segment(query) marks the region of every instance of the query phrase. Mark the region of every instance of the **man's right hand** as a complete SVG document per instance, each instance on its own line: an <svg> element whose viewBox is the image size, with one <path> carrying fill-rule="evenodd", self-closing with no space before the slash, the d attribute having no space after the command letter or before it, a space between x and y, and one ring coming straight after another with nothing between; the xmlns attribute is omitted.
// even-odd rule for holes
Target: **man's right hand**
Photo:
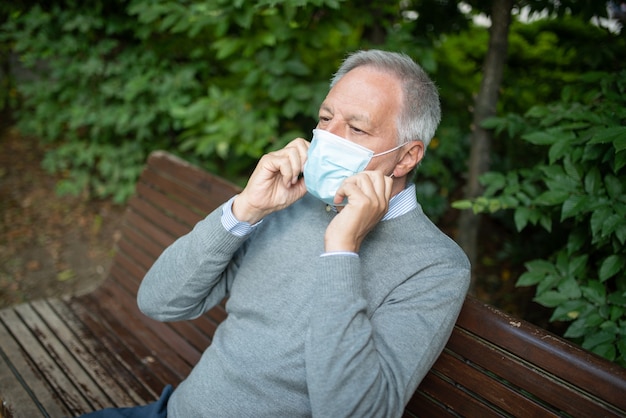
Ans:
<svg viewBox="0 0 626 418"><path fill-rule="evenodd" d="M307 153L310 143L302 138L297 138L280 150L266 154L260 159L245 188L234 200L232 210L235 217L240 221L255 224L269 214L289 206L306 194L304 179L300 176L307 158Z"/></svg>

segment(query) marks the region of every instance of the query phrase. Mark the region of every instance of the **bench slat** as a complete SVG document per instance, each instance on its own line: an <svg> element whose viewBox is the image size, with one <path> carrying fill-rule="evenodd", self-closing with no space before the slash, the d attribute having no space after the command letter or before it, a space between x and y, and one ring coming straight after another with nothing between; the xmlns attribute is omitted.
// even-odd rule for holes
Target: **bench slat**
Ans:
<svg viewBox="0 0 626 418"><path fill-rule="evenodd" d="M118 252L122 253L125 257L133 262L142 272L146 272L151 267L154 262L154 260L139 247L135 245L131 242L124 239L120 239L117 244L118 248ZM132 277L135 281L140 277Z"/></svg>
<svg viewBox="0 0 626 418"><path fill-rule="evenodd" d="M148 166L152 169L157 170L162 173L166 177L172 179L180 186L180 190L190 190L186 194L203 212L208 213L240 191L240 188L225 180L210 174L192 165L185 161L166 152L160 151L156 151L149 156L148 161ZM205 198L210 195L210 199Z"/></svg>
<svg viewBox="0 0 626 418"><path fill-rule="evenodd" d="M10 400L8 407L19 405L19 411L13 411L14 418L29 418L41 416L65 416L69 412L44 382L39 375L34 373L27 355L18 345L4 323L9 317L3 315L0 319L0 340L2 344L0 351L0 396L4 400Z"/></svg>
<svg viewBox="0 0 626 418"><path fill-rule="evenodd" d="M206 216L206 213L200 214L192 207L186 206L178 200L176 196L169 194L161 189L162 184L154 185L149 185L145 183L139 183L136 190L136 194L139 198L152 204L168 218L182 224L185 229L190 229L199 221Z"/></svg>
<svg viewBox="0 0 626 418"><path fill-rule="evenodd" d="M119 305L120 319L129 318L127 319L135 322L130 329L137 329L150 330L155 338L147 338L144 342L162 359L171 365L172 370L187 370L183 377L187 375L200 358L200 352L184 339L173 329L177 323L165 323L154 320L140 313L137 307L133 297L118 287L108 287L112 297ZM171 347L177 347L174 353Z"/></svg>
<svg viewBox="0 0 626 418"><path fill-rule="evenodd" d="M410 401L402 416L402 418L434 417L443 418L460 417L460 416L427 396L424 392L418 390ZM414 411L419 411L419 414L412 412Z"/></svg>
<svg viewBox="0 0 626 418"><path fill-rule="evenodd" d="M185 234L189 229L187 226L170 217L165 213L156 208L147 202L138 197L137 197L130 200L129 205L130 209L136 213L140 213L144 219L145 219L155 227L163 231L171 237L177 237Z"/></svg>
<svg viewBox="0 0 626 418"><path fill-rule="evenodd" d="M180 207L186 207L185 212L190 211L195 214L189 218L192 219L196 216L203 217L219 205L207 205L206 197L206 191L202 188L183 183L180 178L171 177L171 173L159 170L155 167L149 165L142 175L143 184L148 187L153 188L157 190L164 195L168 196L179 204ZM198 174L199 179L205 176L201 174ZM234 187L233 194L237 191Z"/></svg>
<svg viewBox="0 0 626 418"><path fill-rule="evenodd" d="M81 344L73 350L81 360L81 364L89 372L96 383L113 398L115 407L141 403L149 396L144 387L137 383L135 378L128 374L124 374L124 379L119 378L118 370L123 370L123 366L103 345L100 339L95 339L85 323L80 320L75 312L63 301L59 299L51 299L44 301L34 302L33 304L42 315L45 309L51 310L68 330L63 333L63 341L70 345ZM68 331L73 335L66 335Z"/></svg>
<svg viewBox="0 0 626 418"><path fill-rule="evenodd" d="M55 337L51 343L55 345L63 343L68 353L64 353L65 358L61 359L66 364L72 364L75 369L73 373L75 384L79 385L84 389L88 389L90 396L94 398L94 402L98 402L101 408L112 403L116 405L132 404L137 398L129 395L129 391L121 388L117 383L99 363L97 358L93 356L85 346L85 339L76 338L74 331L70 330L64 318L60 318L56 312L44 301L37 301L30 304L33 310L46 325ZM55 351L63 353L63 348L57 346ZM41 327L43 323L35 324ZM29 326L33 329L33 325Z"/></svg>
<svg viewBox="0 0 626 418"><path fill-rule="evenodd" d="M433 369L442 375L454 379L455 384L459 385L470 393L474 391L470 388L480 388L480 394L475 395L481 398L482 402L487 403L502 411L519 416L540 416L544 417L557 416L556 414L542 406L531 401L522 393L518 391L502 380L492 375L490 370L487 374L484 370L478 369L471 364L460 359L446 351L439 358ZM501 359L506 362L505 358Z"/></svg>
<svg viewBox="0 0 626 418"><path fill-rule="evenodd" d="M95 352L99 358L108 359L103 365L110 365L112 373L122 382L130 387L141 399L140 404L156 399L166 379L159 379L160 373L151 369L139 360L129 346L132 346L132 341L123 340L124 335L114 332L99 314L97 308L87 308L85 301L86 297L79 302L74 298L68 298L65 302L94 337L98 344L98 348Z"/></svg>
<svg viewBox="0 0 626 418"><path fill-rule="evenodd" d="M100 303L108 306L107 313L109 322L116 325L115 331L125 328L126 332L133 333L135 338L138 342L132 348L137 349L139 343L143 345L142 350L137 352L137 357L143 361L152 361L156 359L172 373L170 380L163 383L176 383L182 380L191 370L191 365L183 356L188 355L188 344L181 347L176 345L179 341L165 342L160 335L170 336L171 331L166 323L154 321L144 316L139 316L125 305L123 293L109 293L114 287L107 287L100 295ZM147 350L149 354L140 355ZM153 322L148 327L148 321ZM171 349L176 346L176 351Z"/></svg>
<svg viewBox="0 0 626 418"><path fill-rule="evenodd" d="M137 325L137 321L123 316L119 309L117 313L111 307L118 308L111 302L112 297L99 289L97 295L89 294L82 297L79 303L89 307L91 311L105 327L110 328L109 333L120 337L116 344L123 344L127 350L125 360L132 374L143 376L142 381L148 382L150 391L158 395L166 384L182 380L184 371L173 371L170 367L169 357L171 353L164 359L158 356L145 342L157 338L148 330L132 327ZM156 380L144 375L146 370L155 375ZM110 305L105 310L100 306L102 302Z"/></svg>
<svg viewBox="0 0 626 418"><path fill-rule="evenodd" d="M611 414L611 410L598 405L597 401L591 401L586 390L567 384L535 366L531 365L524 361L475 336L461 330L454 333L448 344L448 348L458 353L462 353L463 357L480 367L496 375L508 384L516 387L518 391L522 391L526 397L530 394L538 397L551 398L551 405L557 409L574 415L584 412L590 415L602 416L606 414Z"/></svg>
<svg viewBox="0 0 626 418"><path fill-rule="evenodd" d="M468 298L464 306L458 325L491 342L497 341L498 346L535 365L590 394L600 397L617 406L622 410L626 410L626 377L626 369L609 362L554 335L487 305L473 298ZM493 314L486 315L486 310Z"/></svg>
<svg viewBox="0 0 626 418"><path fill-rule="evenodd" d="M505 416L496 410L490 405L473 396L458 385L436 372L430 371L420 385L420 392L423 396L414 396L405 409L419 417L438 417L442 408L452 415L487 418ZM440 406L434 409L433 406ZM432 415L426 412L431 411Z"/></svg>
<svg viewBox="0 0 626 418"><path fill-rule="evenodd" d="M143 252L154 260L156 260L163 251L164 247L151 239L147 237L139 230L135 228L126 228L122 237L118 241L119 244L122 240L128 242L130 246L140 248Z"/></svg>
<svg viewBox="0 0 626 418"><path fill-rule="evenodd" d="M90 403L76 386L68 374L72 375L72 370L64 367L60 369L53 358L55 354L53 345L41 346L49 342L43 329L31 330L18 314L16 310L2 310L0 314L2 320L21 347L27 349L28 358L41 374L45 383L68 411L72 414L91 408ZM23 304L16 308L22 308L29 305ZM45 393L35 395L45 397Z"/></svg>
<svg viewBox="0 0 626 418"><path fill-rule="evenodd" d="M209 345L218 323L222 321L226 316L223 305L219 305L193 321L174 322L170 324L175 330L187 339L198 349L204 350ZM120 260L111 268L110 274L115 281L127 291L134 298L138 289L140 281L136 280L125 280L129 274L128 271L121 268L121 264L128 265L129 262L125 256L120 256ZM143 277L145 270L131 264L131 266L134 270L133 276L138 277Z"/></svg>
<svg viewBox="0 0 626 418"><path fill-rule="evenodd" d="M137 231L137 233L145 239L153 242L160 247L165 248L173 242L176 237L166 232L146 218L143 214L139 214L131 207L129 207L124 215L128 225L124 225L124 229L122 231L122 236L127 228L131 228Z"/></svg>

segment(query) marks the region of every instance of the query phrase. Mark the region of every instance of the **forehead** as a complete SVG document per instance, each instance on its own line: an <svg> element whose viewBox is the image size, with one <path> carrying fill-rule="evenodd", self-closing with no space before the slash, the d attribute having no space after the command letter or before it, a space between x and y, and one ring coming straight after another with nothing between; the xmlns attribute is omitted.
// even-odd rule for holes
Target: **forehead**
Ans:
<svg viewBox="0 0 626 418"><path fill-rule="evenodd" d="M400 80L388 73L369 67L357 67L349 72L337 82L329 92L321 107L324 110L328 110L334 114L339 113L348 120L360 121L375 124L390 119L394 123L400 110L402 95Z"/></svg>

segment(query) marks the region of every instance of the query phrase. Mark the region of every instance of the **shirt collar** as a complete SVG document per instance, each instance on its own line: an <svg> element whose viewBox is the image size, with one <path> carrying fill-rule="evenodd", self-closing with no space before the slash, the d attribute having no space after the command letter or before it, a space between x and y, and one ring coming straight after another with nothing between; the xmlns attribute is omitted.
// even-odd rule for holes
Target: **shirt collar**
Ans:
<svg viewBox="0 0 626 418"><path fill-rule="evenodd" d="M415 184L411 183L399 193L391 198L389 205L389 209L382 219L382 221L390 220L405 214L414 209L417 208L418 204L416 196Z"/></svg>

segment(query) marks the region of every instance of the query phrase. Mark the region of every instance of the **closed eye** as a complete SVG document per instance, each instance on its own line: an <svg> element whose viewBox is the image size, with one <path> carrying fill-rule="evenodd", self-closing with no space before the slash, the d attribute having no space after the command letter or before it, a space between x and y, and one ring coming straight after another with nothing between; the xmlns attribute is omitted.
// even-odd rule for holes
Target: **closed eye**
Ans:
<svg viewBox="0 0 626 418"><path fill-rule="evenodd" d="M367 132L354 126L350 125L350 128L352 132L358 135L360 135L367 134Z"/></svg>

